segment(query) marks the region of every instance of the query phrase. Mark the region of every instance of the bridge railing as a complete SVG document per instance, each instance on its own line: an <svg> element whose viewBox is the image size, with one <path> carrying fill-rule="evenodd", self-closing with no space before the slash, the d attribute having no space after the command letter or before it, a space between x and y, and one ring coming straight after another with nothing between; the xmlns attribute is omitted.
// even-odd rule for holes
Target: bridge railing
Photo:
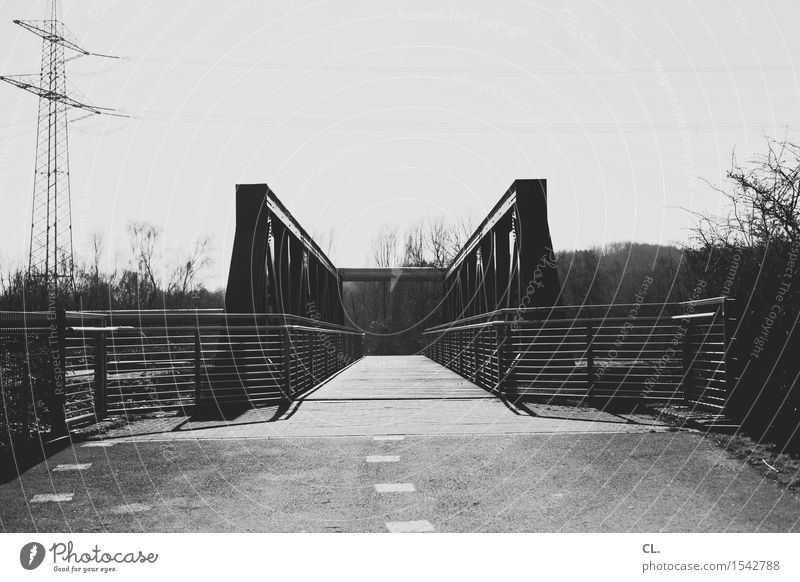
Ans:
<svg viewBox="0 0 800 582"><path fill-rule="evenodd" d="M122 415L234 403L260 405L289 400L318 384L363 355L363 333L345 327L298 316L277 314L231 314L215 310L179 311L32 312L0 312L0 382L2 389L2 409L0 413L0 437L6 446L14 439L61 432L69 425L102 419L108 415Z"/></svg>
<svg viewBox="0 0 800 582"><path fill-rule="evenodd" d="M533 396L607 400L620 398L667 402L680 402L717 412L723 411L730 397L736 374L731 349L733 325L725 311L726 300L718 299L683 303L575 306L513 310L505 309L463 319L425 330L429 341L424 354L486 389L515 397Z"/></svg>

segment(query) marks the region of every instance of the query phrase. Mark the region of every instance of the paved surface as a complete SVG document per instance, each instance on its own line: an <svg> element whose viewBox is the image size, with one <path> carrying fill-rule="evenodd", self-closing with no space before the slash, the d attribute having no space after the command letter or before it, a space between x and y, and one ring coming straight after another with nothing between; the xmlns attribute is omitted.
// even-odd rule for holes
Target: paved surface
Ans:
<svg viewBox="0 0 800 582"><path fill-rule="evenodd" d="M288 411L281 413L272 408L252 409L227 420L198 420L185 417L142 421L109 434L106 438L117 439L134 438L138 441L217 439L266 439L270 438L368 436L385 434L434 435L585 433L649 432L668 429L668 425L645 415L615 415L588 408L540 405L529 409L522 409L508 404L424 356L394 357L372 357L364 358L294 404Z"/></svg>
<svg viewBox="0 0 800 582"><path fill-rule="evenodd" d="M800 531L800 499L692 431L672 431L650 419L553 406L534 406L529 410L516 410L429 361L416 358L367 359L353 366L287 412L251 411L225 422L171 418L140 422L101 441L74 445L0 487L0 527L6 531L350 531L360 532L449 531ZM388 383L386 366L394 366Z"/></svg>

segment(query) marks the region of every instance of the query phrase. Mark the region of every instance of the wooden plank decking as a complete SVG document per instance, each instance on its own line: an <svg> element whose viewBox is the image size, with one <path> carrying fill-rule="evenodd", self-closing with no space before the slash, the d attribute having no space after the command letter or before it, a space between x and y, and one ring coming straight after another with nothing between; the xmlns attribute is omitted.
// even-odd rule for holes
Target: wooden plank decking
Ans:
<svg viewBox="0 0 800 582"><path fill-rule="evenodd" d="M591 408L538 404L522 409L500 399L424 356L404 356L376 357L363 358L293 403L284 413L272 408L253 408L228 419L207 419L180 417L137 422L108 434L106 438L132 438L136 440L237 439L259 439L309 437L355 437L389 435L493 435L579 433L640 433L667 429L667 424L642 415L614 415Z"/></svg>
<svg viewBox="0 0 800 582"><path fill-rule="evenodd" d="M307 401L346 400L426 400L473 399L494 398L491 394L453 372L424 356L369 356L363 358L317 389L300 400Z"/></svg>

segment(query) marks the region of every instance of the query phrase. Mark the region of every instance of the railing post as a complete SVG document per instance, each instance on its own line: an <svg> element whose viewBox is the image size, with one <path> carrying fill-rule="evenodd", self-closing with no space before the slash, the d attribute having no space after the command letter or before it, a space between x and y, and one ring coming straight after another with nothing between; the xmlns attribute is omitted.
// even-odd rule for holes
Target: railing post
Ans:
<svg viewBox="0 0 800 582"><path fill-rule="evenodd" d="M728 298L724 298L721 307L721 313L723 324L723 336L724 354L726 397L723 412L727 412L731 408L736 408L736 403L731 401L732 391L736 389L741 376L741 370L740 365L741 359L738 350L738 346L736 332L740 319L740 315L738 312L738 305L735 301Z"/></svg>
<svg viewBox="0 0 800 582"><path fill-rule="evenodd" d="M441 363L447 367L452 370L454 367L451 354L452 352L453 332L449 331L444 331L444 342L445 340L443 356L444 359Z"/></svg>
<svg viewBox="0 0 800 582"><path fill-rule="evenodd" d="M692 364L691 343L692 321L689 319L685 319L685 329L682 344L682 353L683 375L681 388L683 393L684 399L688 399L688 386L690 385Z"/></svg>
<svg viewBox="0 0 800 582"><path fill-rule="evenodd" d="M461 363L462 363L462 355L463 345L462 336L463 332L460 330L454 332L453 337L454 342L453 343L453 355L454 369L457 373L462 374L463 370Z"/></svg>
<svg viewBox="0 0 800 582"><path fill-rule="evenodd" d="M67 433L66 414L66 335L65 309L57 308L55 316L55 346L51 345L51 354L54 372L53 405L54 410L51 410L51 428L54 435L62 435Z"/></svg>
<svg viewBox="0 0 800 582"><path fill-rule="evenodd" d="M291 335L289 329L285 328L281 333L282 343L282 352L284 371L284 397L291 399L292 395L291 362Z"/></svg>
<svg viewBox="0 0 800 582"><path fill-rule="evenodd" d="M95 345L94 385L94 403L95 415L98 420L106 417L107 413L107 359L106 332L100 332L96 334Z"/></svg>
<svg viewBox="0 0 800 582"><path fill-rule="evenodd" d="M451 353L449 361L450 363L449 368L457 373L460 373L459 361L458 354L458 350L460 343L459 331L450 332L451 336Z"/></svg>
<svg viewBox="0 0 800 582"><path fill-rule="evenodd" d="M201 340L199 322L194 334L194 385L195 390L194 399L194 405L196 406L201 402L202 386L202 366L201 361L202 357Z"/></svg>
<svg viewBox="0 0 800 582"><path fill-rule="evenodd" d="M463 359L463 331L460 330L455 332L455 337L456 349L454 354L455 364L455 371L460 374L464 376L464 370L462 365Z"/></svg>
<svg viewBox="0 0 800 582"><path fill-rule="evenodd" d="M511 378L512 373L511 340L512 335L506 322L502 321L498 327L496 335L498 364L498 383L495 389L499 392L503 392L513 385Z"/></svg>
<svg viewBox="0 0 800 582"><path fill-rule="evenodd" d="M595 372L593 343L594 335L594 330L592 321L588 319L586 326L586 336L587 350L586 355L587 379L587 394L589 398L593 397L595 385L594 378Z"/></svg>
<svg viewBox="0 0 800 582"><path fill-rule="evenodd" d="M460 338L459 357L458 359L460 367L460 373L465 377L467 376L468 370L466 362L467 340L467 330L463 330L459 332Z"/></svg>
<svg viewBox="0 0 800 582"><path fill-rule="evenodd" d="M315 356L317 352L318 344L318 332L310 332L310 357L309 361L310 387L315 386L317 374L316 373L317 365Z"/></svg>
<svg viewBox="0 0 800 582"><path fill-rule="evenodd" d="M472 346L473 378L473 382L481 386L480 378L479 355L479 348L481 340L481 331L479 328L476 334L472 335Z"/></svg>
<svg viewBox="0 0 800 582"><path fill-rule="evenodd" d="M346 351L345 352L346 357L344 359L337 361L337 368L342 368L350 363L356 359L356 352L358 344L358 337L354 335L346 335L345 338Z"/></svg>
<svg viewBox="0 0 800 582"><path fill-rule="evenodd" d="M22 425L21 429L26 442L30 440L30 407L32 402L35 403L32 392L29 358L26 358L22 367L22 386L23 392L21 400L22 408ZM27 345L27 336L23 334L22 339ZM22 353L29 353L27 349Z"/></svg>

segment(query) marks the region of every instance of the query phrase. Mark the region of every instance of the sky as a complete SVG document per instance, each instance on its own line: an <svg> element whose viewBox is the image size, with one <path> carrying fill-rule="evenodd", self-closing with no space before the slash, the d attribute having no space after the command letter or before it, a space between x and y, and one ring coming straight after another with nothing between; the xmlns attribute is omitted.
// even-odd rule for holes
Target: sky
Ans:
<svg viewBox="0 0 800 582"><path fill-rule="evenodd" d="M105 260L122 267L128 259L127 223L144 220L162 227L164 253L185 251L199 235L213 237L213 268L206 274L210 286L225 285L234 232L234 188L237 183L266 182L307 230L333 242L332 258L338 266L370 266L370 242L383 224L404 227L429 216L482 218L516 178L547 178L549 217L555 249L583 248L618 241L685 242L696 212L724 212L722 197L710 186L723 184L733 151L744 161L764 151L766 137L796 139L800 126L797 25L800 7L791 1L580 1L540 3L512 0L499 3L443 1L167 2L117 0L62 1L63 20L87 50L126 57L125 61L86 56L67 63L70 91L93 104L121 109L131 118L89 117L69 124L73 230L77 257L86 257L88 236L101 232L107 244ZM0 262L22 262L28 244L35 149L37 97L0 83ZM41 41L11 20L44 18L45 1L0 0L0 72L10 74L38 72Z"/></svg>

